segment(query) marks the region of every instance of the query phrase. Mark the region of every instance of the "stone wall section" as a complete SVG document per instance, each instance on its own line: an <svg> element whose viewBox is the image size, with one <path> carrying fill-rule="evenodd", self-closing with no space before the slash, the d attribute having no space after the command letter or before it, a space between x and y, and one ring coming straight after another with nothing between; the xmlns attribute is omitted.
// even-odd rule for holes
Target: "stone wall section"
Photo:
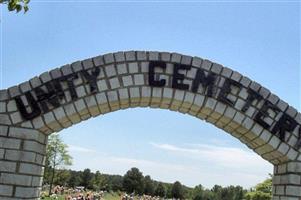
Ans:
<svg viewBox="0 0 301 200"><path fill-rule="evenodd" d="M301 150L295 146L300 138L301 114L295 109L280 99L266 88L235 71L216 63L196 57L187 56L176 53L160 52L130 51L113 53L95 57L63 66L42 74L16 86L0 91L0 199L37 199L39 194L42 179L45 151L48 135L93 117L122 109L138 107L146 107L166 109L191 115L213 124L238 139L263 158L275 165L275 175L273 180L274 188L274 199L281 200L294 200L301 199ZM74 74L79 76L72 81L78 98L73 100L67 82L60 82L63 88L64 96L60 102L60 106L55 108L48 105L50 110L31 120L24 120L21 115L16 104L15 97L21 97L29 113L31 108L24 93L39 88L46 88L46 84ZM286 136L284 141L254 121L254 117L266 100L278 107L279 113L268 109L269 115L264 121L273 126L284 113L295 119L298 124L294 130ZM202 69L207 73L214 73L217 77L214 89L216 93L211 97L205 94L204 89L201 85L196 93L191 91L191 86L198 68ZM184 83L191 85L188 90L181 90L172 88L173 70L175 64L182 64L191 66L191 70L182 70L181 73L185 75ZM162 87L150 87L148 81L150 61L163 61L167 63L166 69L155 68L155 75L157 80L162 79L166 80L166 85ZM233 106L226 105L218 100L217 96L221 90L226 79L234 80L242 85L240 89L233 87L227 97L233 101ZM90 75L97 68L101 69L97 79L97 92L91 92L91 87L81 71L87 71ZM250 88L262 95L263 99L253 102L246 112L240 111L248 98L247 92Z"/></svg>

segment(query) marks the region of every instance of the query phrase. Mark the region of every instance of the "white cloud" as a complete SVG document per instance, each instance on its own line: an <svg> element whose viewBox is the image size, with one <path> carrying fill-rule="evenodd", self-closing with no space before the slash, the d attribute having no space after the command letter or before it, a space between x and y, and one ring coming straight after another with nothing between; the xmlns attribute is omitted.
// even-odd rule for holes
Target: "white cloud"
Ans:
<svg viewBox="0 0 301 200"><path fill-rule="evenodd" d="M82 170L86 168L90 168L93 171L99 170L103 173L125 175L126 171L133 167L139 168L145 175L149 175L156 180L167 182L174 182L177 180L183 180L182 174L187 174L187 171L195 171L198 169L189 165L177 164L163 163L165 162L151 160L131 158L127 157L120 157L111 155L91 149L74 145L68 145L71 155L74 159L74 165L70 168L77 170Z"/></svg>
<svg viewBox="0 0 301 200"><path fill-rule="evenodd" d="M225 147L213 145L199 144L197 148L189 148L181 147L169 144L164 144L150 143L153 147L167 151L173 152L181 156L189 156L189 157L193 156L198 159L205 160L212 162L215 162L223 166L228 167L235 168L240 167L238 168L245 167L254 167L259 165L263 165L270 164L264 160L258 155L253 152L249 151L239 148L229 147Z"/></svg>
<svg viewBox="0 0 301 200"><path fill-rule="evenodd" d="M102 173L123 175L128 170L133 167L139 168L145 175L149 175L156 180L167 182L173 182L177 180L189 186L193 186L201 184L210 189L215 184L226 186L229 185L241 185L246 188L251 187L268 177L268 173L272 173L272 165L261 158L253 152L238 148L214 145L198 144L179 146L168 144L149 143L156 149L162 150L167 153L166 157L170 158L170 161L162 160L155 157L151 159L140 159L133 157L124 157L112 155L103 152L99 152L93 149L74 145L69 145L71 155L74 159L74 164L71 168L78 170L82 170L89 167L92 171L100 170Z"/></svg>
<svg viewBox="0 0 301 200"><path fill-rule="evenodd" d="M242 185L246 187L250 187L259 182L265 179L268 175L268 173L272 173L272 165L263 159L258 155L252 151L246 150L240 148L219 146L214 145L200 144L192 144L193 148L189 147L178 146L169 144L165 144L149 143L154 147L161 150L165 151L175 156L180 160L186 159L191 161L195 165L199 165L200 172L198 173L202 180L215 180L217 184L223 184L227 185L232 184L238 184ZM242 180L243 177L244 183Z"/></svg>
<svg viewBox="0 0 301 200"><path fill-rule="evenodd" d="M92 149L88 148L75 145L68 144L68 149L70 152L74 152L89 153L95 153L96 151Z"/></svg>

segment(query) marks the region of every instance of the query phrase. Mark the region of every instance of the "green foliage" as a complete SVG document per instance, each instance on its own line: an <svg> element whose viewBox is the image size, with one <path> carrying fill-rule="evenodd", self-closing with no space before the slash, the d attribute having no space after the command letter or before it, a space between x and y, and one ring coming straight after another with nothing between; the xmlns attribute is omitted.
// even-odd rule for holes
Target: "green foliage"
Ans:
<svg viewBox="0 0 301 200"><path fill-rule="evenodd" d="M99 171L96 171L95 175L92 174L93 177L91 181L90 185L92 185L92 189L95 191L106 190L108 190L107 183L107 181L105 177L103 176L102 175Z"/></svg>
<svg viewBox="0 0 301 200"><path fill-rule="evenodd" d="M46 158L46 162L48 165L49 166L56 169L57 168L62 168L67 165L72 165L72 157L69 155L68 150L68 146L65 144L63 142L59 136L58 134L53 134L49 136L48 141Z"/></svg>
<svg viewBox="0 0 301 200"><path fill-rule="evenodd" d="M271 200L272 198L272 178L270 178L255 186L254 191L253 190L249 192L245 195L245 199L248 200Z"/></svg>
<svg viewBox="0 0 301 200"><path fill-rule="evenodd" d="M58 134L51 134L48 139L48 143L46 153L45 171L44 178L44 182L47 181L50 185L49 194L51 194L52 185L56 179L57 172L56 169L60 169L68 165L72 165L72 158L69 154L67 149L68 147L67 145L63 143ZM67 180L64 181L67 182Z"/></svg>
<svg viewBox="0 0 301 200"><path fill-rule="evenodd" d="M79 175L79 172L69 170L70 177L68 181L68 184L66 184L70 187L74 188L75 186L79 186L81 182L81 175ZM61 183L57 183L58 185L62 185Z"/></svg>
<svg viewBox="0 0 301 200"><path fill-rule="evenodd" d="M150 195L153 196L155 192L155 189L154 182L149 175L148 175L144 177L144 194Z"/></svg>
<svg viewBox="0 0 301 200"><path fill-rule="evenodd" d="M182 184L178 181L177 181L173 184L171 192L172 193L172 197L176 199L183 199L184 197L184 192L182 186Z"/></svg>
<svg viewBox="0 0 301 200"><path fill-rule="evenodd" d="M21 11L23 9L25 14L27 12L29 8L28 9L28 5L30 1L31 0L0 0L0 4L7 4L7 7L9 11L16 11L17 13Z"/></svg>
<svg viewBox="0 0 301 200"><path fill-rule="evenodd" d="M123 181L123 188L124 188L126 192L131 193L135 192L133 193L143 194L144 190L144 183L143 179L144 179L143 175L139 170L138 168L133 168L127 172L124 176Z"/></svg>
<svg viewBox="0 0 301 200"><path fill-rule="evenodd" d="M93 189L93 184L92 182L93 174L92 174L90 169L84 169L84 170L81 176L82 177L81 180L81 184L79 185L83 186L88 189Z"/></svg>
<svg viewBox="0 0 301 200"><path fill-rule="evenodd" d="M64 185L68 187L83 186L87 189L91 189L95 191L99 191L101 190L116 193L120 193L120 191L130 193L134 192L139 195L146 194L157 196L167 199L181 199L204 200L271 200L271 189L272 181L269 179L257 185L249 193L240 186L232 186L224 187L216 185L210 189L205 188L201 185L191 188L184 185L177 181L173 184L160 182L152 180L150 176L145 176L136 168L131 168L124 176L103 174L98 171L94 173L89 169L85 169L84 171L76 171L63 169L55 170L55 176L54 183L60 185Z"/></svg>
<svg viewBox="0 0 301 200"><path fill-rule="evenodd" d="M256 191L259 191L265 193L271 194L272 192L272 178L268 178L270 179L266 179L264 182L260 183L259 184L255 186Z"/></svg>
<svg viewBox="0 0 301 200"><path fill-rule="evenodd" d="M165 189L162 183L159 183L156 188L155 191L155 195L161 197L165 197L166 193Z"/></svg>
<svg viewBox="0 0 301 200"><path fill-rule="evenodd" d="M271 196L270 194L259 191L255 191L257 192L249 192L245 195L245 199L248 200L271 200Z"/></svg>

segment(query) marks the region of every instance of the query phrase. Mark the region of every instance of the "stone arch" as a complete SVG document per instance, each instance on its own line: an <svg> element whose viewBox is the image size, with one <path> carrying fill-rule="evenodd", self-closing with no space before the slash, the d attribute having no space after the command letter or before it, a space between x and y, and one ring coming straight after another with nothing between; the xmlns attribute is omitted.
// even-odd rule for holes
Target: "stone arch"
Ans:
<svg viewBox="0 0 301 200"><path fill-rule="evenodd" d="M147 107L167 109L191 115L213 124L238 139L263 158L274 165L273 192L273 198L279 200L296 200L301 198L301 114L264 87L235 71L216 63L200 58L183 55L176 53L145 51L128 51L107 54L72 63L42 74L16 86L0 91L0 199L38 199L41 185L47 140L48 135L93 117L113 111L134 107Z"/></svg>

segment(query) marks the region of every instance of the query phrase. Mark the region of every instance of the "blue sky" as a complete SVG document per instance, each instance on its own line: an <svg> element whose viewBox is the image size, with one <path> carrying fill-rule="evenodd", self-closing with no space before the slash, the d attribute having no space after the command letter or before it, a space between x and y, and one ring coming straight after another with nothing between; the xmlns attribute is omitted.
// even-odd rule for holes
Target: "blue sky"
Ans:
<svg viewBox="0 0 301 200"><path fill-rule="evenodd" d="M220 63L237 71L262 84L293 106L301 111L300 72L300 3L280 1L272 3L249 2L239 3L234 1L228 2L140 1L121 1L117 2L101 1L31 1L28 14L9 13L1 6L1 88L6 88L22 82L44 72L71 62L106 53L124 50L155 50L176 52L205 58ZM204 122L190 116L164 110L140 108L119 111L92 119L60 132L61 136L70 147L70 152L74 159L73 169L89 168L112 174L123 174L131 167L135 166L155 179L170 182L178 180L187 185L192 186L200 183L207 187L211 187L215 184L225 185L236 184L250 187L263 180L272 172L272 166L228 134Z"/></svg>

